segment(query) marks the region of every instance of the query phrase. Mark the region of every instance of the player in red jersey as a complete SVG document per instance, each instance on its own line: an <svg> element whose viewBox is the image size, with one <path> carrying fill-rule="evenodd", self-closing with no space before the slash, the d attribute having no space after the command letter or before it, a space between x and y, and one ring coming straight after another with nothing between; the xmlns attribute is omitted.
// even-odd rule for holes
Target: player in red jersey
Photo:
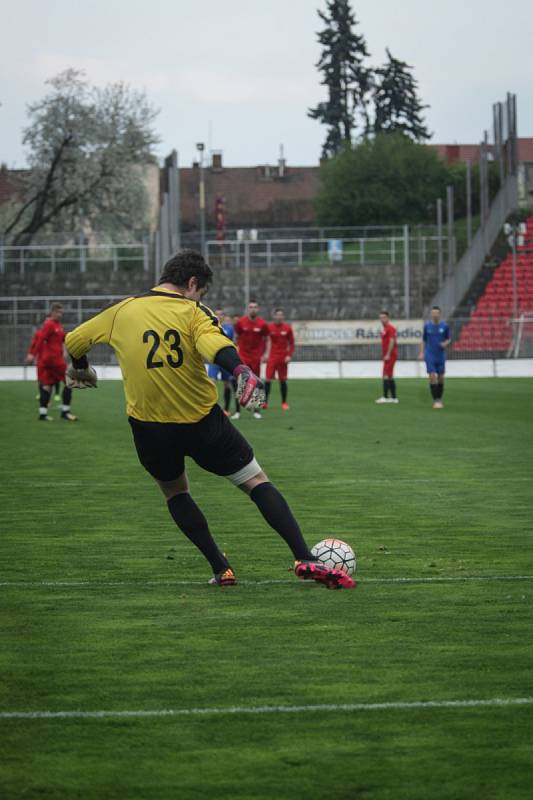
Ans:
<svg viewBox="0 0 533 800"><path fill-rule="evenodd" d="M383 369L383 396L377 399L376 403L380 404L385 403L393 403L397 404L399 401L396 395L396 386L394 378L394 368L397 358L398 353L397 342L397 332L395 327L391 324L388 312L382 309L379 316L382 327L381 337L382 347Z"/></svg>
<svg viewBox="0 0 533 800"><path fill-rule="evenodd" d="M277 307L274 311L274 321L269 324L269 339L265 356L267 363L265 389L267 404L271 387L271 382L277 374L279 380L282 405L283 410L289 410L287 399L288 390L287 381L288 365L294 352L295 346L294 333L291 325L285 322L284 310Z"/></svg>
<svg viewBox="0 0 533 800"><path fill-rule="evenodd" d="M66 362L64 356L64 347L65 331L60 322L63 310L61 303L54 303L51 307L50 314L39 331L34 336L26 361L31 364L36 361L39 386L39 420L51 422L52 418L48 416L48 407L50 400L52 387L60 382L65 382ZM77 417L70 412L70 405L72 390L65 385L63 390L61 418L67 421L76 421Z"/></svg>
<svg viewBox="0 0 533 800"><path fill-rule="evenodd" d="M239 355L244 364L250 367L256 375L260 375L260 367L262 358L265 351L269 334L269 327L265 320L258 316L259 306L255 300L251 300L248 305L248 314L237 321L234 328ZM261 418L261 413L257 411L252 415L257 419ZM239 419L239 412L236 412L231 419Z"/></svg>
<svg viewBox="0 0 533 800"><path fill-rule="evenodd" d="M30 365L37 362L37 358L40 338L42 328L38 328L34 333L26 358L26 364ZM58 382L54 386L55 392L54 400L59 401L60 399L59 393L60 391L60 383ZM36 399L40 399L40 394L37 394ZM40 384L39 389L40 391Z"/></svg>

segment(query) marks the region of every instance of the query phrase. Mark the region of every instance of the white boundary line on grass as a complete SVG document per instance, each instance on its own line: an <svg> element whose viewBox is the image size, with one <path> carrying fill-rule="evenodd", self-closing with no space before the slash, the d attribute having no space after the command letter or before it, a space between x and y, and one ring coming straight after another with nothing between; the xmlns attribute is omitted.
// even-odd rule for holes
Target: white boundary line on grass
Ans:
<svg viewBox="0 0 533 800"><path fill-rule="evenodd" d="M264 706L238 706L207 708L159 709L135 710L96 710L92 711L74 710L52 711L0 711L0 719L61 719L169 717L246 714L253 715L288 713L355 712L438 709L445 708L469 708L527 706L533 705L533 697L522 698L502 698L455 700L439 700L404 702L358 703L303 705L286 706L282 705Z"/></svg>
<svg viewBox="0 0 533 800"><path fill-rule="evenodd" d="M133 580L129 581L74 581L0 581L0 587L13 588L63 587L68 588L99 588L129 586L198 586L207 585L207 580L197 581L164 580L138 581ZM521 581L533 581L533 575L484 575L482 576L439 576L417 577L365 578L359 584L393 584L454 583L484 581L504 581L508 582ZM237 585L250 586L290 584L308 586L315 584L311 581L295 583L294 577L290 579L244 580L237 581Z"/></svg>
<svg viewBox="0 0 533 800"><path fill-rule="evenodd" d="M5 482L2 491L7 494L9 486L23 486L27 488L57 488L57 482L44 480L30 481L13 478ZM122 481L106 481L102 482L92 481L90 487L121 488L131 487L131 483ZM394 478L394 483L407 483L411 484L424 483L430 484L435 483L435 478L413 478L400 476ZM389 485L390 480L377 477L357 477L354 481L355 485L362 483L369 483L379 485ZM497 476L498 483L513 482L511 483L532 482L529 476ZM462 477L444 476L438 479L439 484L456 484L461 485L465 482ZM66 480L61 482L62 488L74 488L80 486L87 487L87 481L79 480ZM480 484L486 479L483 475L477 479Z"/></svg>

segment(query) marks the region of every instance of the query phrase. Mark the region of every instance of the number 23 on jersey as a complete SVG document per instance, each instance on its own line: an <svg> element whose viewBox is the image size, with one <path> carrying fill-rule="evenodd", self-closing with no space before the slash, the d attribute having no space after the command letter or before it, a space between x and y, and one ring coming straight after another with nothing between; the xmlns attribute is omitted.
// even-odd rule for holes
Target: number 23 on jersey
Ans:
<svg viewBox="0 0 533 800"><path fill-rule="evenodd" d="M174 329L167 329L162 337L169 349L176 355L170 354L166 355L166 361L168 365L173 368L179 368L183 363L183 352L180 346L180 336L178 331ZM165 365L165 361L156 359L157 353L161 343L161 337L159 333L152 329L147 329L143 335L143 342L146 344L151 342L151 346L147 356L146 363L147 369L152 369L163 368Z"/></svg>

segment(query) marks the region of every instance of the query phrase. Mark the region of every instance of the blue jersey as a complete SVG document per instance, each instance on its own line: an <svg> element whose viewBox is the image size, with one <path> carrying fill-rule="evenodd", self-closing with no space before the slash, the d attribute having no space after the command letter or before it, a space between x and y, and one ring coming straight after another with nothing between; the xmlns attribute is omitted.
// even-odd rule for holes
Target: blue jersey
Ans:
<svg viewBox="0 0 533 800"><path fill-rule="evenodd" d="M232 381L233 375L215 364L208 364L207 371L208 377L214 380ZM234 326L230 323L221 323L221 328L225 336L232 341L234 340Z"/></svg>
<svg viewBox="0 0 533 800"><path fill-rule="evenodd" d="M437 324L430 322L425 323L423 331L423 340L425 343L425 355L426 361L429 357L433 360L445 360L446 349L441 347L441 343L451 338L448 324L442 321Z"/></svg>
<svg viewBox="0 0 533 800"><path fill-rule="evenodd" d="M221 326L223 333L232 341L233 341L235 336L234 329L233 325L230 323L222 323Z"/></svg>

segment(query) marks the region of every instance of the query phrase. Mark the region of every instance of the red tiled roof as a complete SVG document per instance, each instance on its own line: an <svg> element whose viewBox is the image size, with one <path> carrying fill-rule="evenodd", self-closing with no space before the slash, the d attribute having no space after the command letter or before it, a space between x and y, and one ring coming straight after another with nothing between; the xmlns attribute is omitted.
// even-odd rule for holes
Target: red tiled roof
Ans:
<svg viewBox="0 0 533 800"><path fill-rule="evenodd" d="M28 174L28 170L9 170L3 166L0 170L0 205L4 204L17 197L22 190L21 179Z"/></svg>
<svg viewBox="0 0 533 800"><path fill-rule="evenodd" d="M434 144L432 143L427 146L437 151L438 155L449 163L469 161L475 162L479 160L480 148L480 144L466 144L462 143L446 144ZM533 162L533 138L523 138L518 138L517 144L518 146L518 162Z"/></svg>
<svg viewBox="0 0 533 800"><path fill-rule="evenodd" d="M220 194L225 200L226 226L258 227L275 225L306 224L315 222L314 202L319 189L319 167L285 167L283 176L279 177L277 165L269 167L270 175L264 176L265 167L234 167L218 169L205 168L206 220L208 227L214 227L216 198ZM199 168L181 168L179 172L182 224L186 227L197 227L199 210Z"/></svg>

